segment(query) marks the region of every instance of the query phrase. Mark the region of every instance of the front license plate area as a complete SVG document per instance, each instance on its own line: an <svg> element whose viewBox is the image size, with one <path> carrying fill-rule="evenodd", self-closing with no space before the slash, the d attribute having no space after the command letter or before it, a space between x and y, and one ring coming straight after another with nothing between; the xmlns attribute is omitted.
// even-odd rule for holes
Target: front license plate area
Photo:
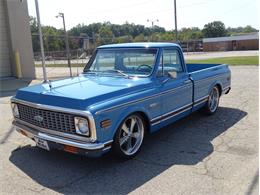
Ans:
<svg viewBox="0 0 260 195"><path fill-rule="evenodd" d="M49 149L50 151L49 146L47 141L37 137L34 137L34 139L36 143L37 146L44 149L49 151Z"/></svg>

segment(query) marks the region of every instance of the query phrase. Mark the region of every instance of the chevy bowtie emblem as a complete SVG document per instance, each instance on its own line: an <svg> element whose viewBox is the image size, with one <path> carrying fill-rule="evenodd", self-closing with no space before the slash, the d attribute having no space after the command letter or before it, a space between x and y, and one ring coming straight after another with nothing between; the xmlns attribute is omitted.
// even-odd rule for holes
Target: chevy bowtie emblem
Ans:
<svg viewBox="0 0 260 195"><path fill-rule="evenodd" d="M37 116L34 116L34 120L36 120L38 122L42 122L43 121L43 117L39 115L35 115Z"/></svg>

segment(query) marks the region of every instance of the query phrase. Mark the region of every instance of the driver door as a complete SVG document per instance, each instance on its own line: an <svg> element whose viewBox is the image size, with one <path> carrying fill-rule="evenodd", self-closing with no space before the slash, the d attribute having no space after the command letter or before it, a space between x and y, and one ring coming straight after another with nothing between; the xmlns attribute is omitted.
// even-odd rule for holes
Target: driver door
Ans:
<svg viewBox="0 0 260 195"><path fill-rule="evenodd" d="M161 56L161 64L160 64L162 71L160 90L162 95L161 98L162 104L162 114L161 121L165 121L186 113L190 113L192 106L192 83L187 72L186 73L185 67L183 63L182 56L180 55L181 51L176 48L170 48L168 49L163 49Z"/></svg>

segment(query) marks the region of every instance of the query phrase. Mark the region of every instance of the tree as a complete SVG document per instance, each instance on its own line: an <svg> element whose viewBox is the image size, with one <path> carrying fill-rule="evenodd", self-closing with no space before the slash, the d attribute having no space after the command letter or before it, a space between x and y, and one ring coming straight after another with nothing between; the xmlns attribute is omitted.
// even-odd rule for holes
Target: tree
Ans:
<svg viewBox="0 0 260 195"><path fill-rule="evenodd" d="M229 27L227 28L227 32L228 36L232 36L244 34L256 32L258 32L258 30L249 25L248 25L244 27L239 27L233 28Z"/></svg>
<svg viewBox="0 0 260 195"><path fill-rule="evenodd" d="M113 39L114 37L113 33L108 26L102 26L99 30L97 42L98 45L108 44L113 42Z"/></svg>
<svg viewBox="0 0 260 195"><path fill-rule="evenodd" d="M140 34L134 38L134 42L144 42L145 40L145 38L142 32L141 34Z"/></svg>
<svg viewBox="0 0 260 195"><path fill-rule="evenodd" d="M156 41L173 41L175 36L174 31L167 31L163 28L155 25L153 28L142 25L137 25L133 23L126 22L121 25L117 24L113 24L109 22L105 22L101 23L94 23L87 25L83 24L79 24L72 28L68 32L69 36L74 36L69 38L70 49L73 50L81 48L83 39L79 37L84 32L89 39L89 43L94 48L99 45L113 43L133 42ZM204 37L211 37L230 36L254 32L258 32L258 30L254 28L249 25L242 27L233 28L229 27L226 29L224 24L220 21L215 21L205 25L202 31L199 27L183 28L178 31L179 36L179 41L184 41L195 40L200 39ZM43 35L44 41L44 45L45 51L65 51L64 31L51 26L42 26ZM36 20L34 17L30 17L30 27L32 35L32 39L33 47L34 52L40 52L40 43L38 33L38 28Z"/></svg>
<svg viewBox="0 0 260 195"><path fill-rule="evenodd" d="M160 41L160 34L158 33L153 33L150 37L149 41L156 42Z"/></svg>
<svg viewBox="0 0 260 195"><path fill-rule="evenodd" d="M55 27L49 26L44 26L42 29L44 37L44 47L46 51L54 51L65 50L65 42L64 31L56 29Z"/></svg>
<svg viewBox="0 0 260 195"><path fill-rule="evenodd" d="M196 27L193 27L189 28L182 28L179 32L179 40L181 41L185 41L192 40L201 39L203 37L202 33L200 29Z"/></svg>
<svg viewBox="0 0 260 195"><path fill-rule="evenodd" d="M120 43L133 42L133 38L130 34L129 36L122 36L115 38L115 43Z"/></svg>
<svg viewBox="0 0 260 195"><path fill-rule="evenodd" d="M40 51L40 44L39 39L37 35L38 33L38 29L37 22L35 17L30 16L29 20L30 28L32 36L32 39L33 51L36 52Z"/></svg>
<svg viewBox="0 0 260 195"><path fill-rule="evenodd" d="M251 26L249 25L247 25L247 26L243 28L243 32L246 33L254 32L258 32L258 30L257 30Z"/></svg>
<svg viewBox="0 0 260 195"><path fill-rule="evenodd" d="M174 32L172 31L167 31L169 32L161 33L160 34L160 41L173 41L175 38Z"/></svg>
<svg viewBox="0 0 260 195"><path fill-rule="evenodd" d="M220 21L216 21L209 23L205 25L204 26L203 31L202 29L203 36L207 38L214 37L219 37L226 36L227 34L224 23Z"/></svg>
<svg viewBox="0 0 260 195"><path fill-rule="evenodd" d="M64 32L63 30L59 30L54 27L50 26L42 26L43 39L43 43L45 51L56 51L65 50ZM30 24L30 28L32 36L32 40L33 50L35 52L40 52L40 45L38 27L37 23L36 18L30 16L29 22Z"/></svg>

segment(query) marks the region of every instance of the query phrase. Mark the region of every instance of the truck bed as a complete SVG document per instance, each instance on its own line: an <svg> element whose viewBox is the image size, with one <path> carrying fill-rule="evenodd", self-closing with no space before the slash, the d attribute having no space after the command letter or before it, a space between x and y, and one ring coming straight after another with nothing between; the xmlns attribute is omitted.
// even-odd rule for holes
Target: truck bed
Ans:
<svg viewBox="0 0 260 195"><path fill-rule="evenodd" d="M207 97L210 91L214 85L218 84L223 91L229 87L230 87L230 70L228 69L228 65L224 64L186 64L188 73L194 84L194 102L196 102L205 97Z"/></svg>
<svg viewBox="0 0 260 195"><path fill-rule="evenodd" d="M186 64L188 73L192 73L197 71L201 71L201 70L210 68L220 66L224 64Z"/></svg>

